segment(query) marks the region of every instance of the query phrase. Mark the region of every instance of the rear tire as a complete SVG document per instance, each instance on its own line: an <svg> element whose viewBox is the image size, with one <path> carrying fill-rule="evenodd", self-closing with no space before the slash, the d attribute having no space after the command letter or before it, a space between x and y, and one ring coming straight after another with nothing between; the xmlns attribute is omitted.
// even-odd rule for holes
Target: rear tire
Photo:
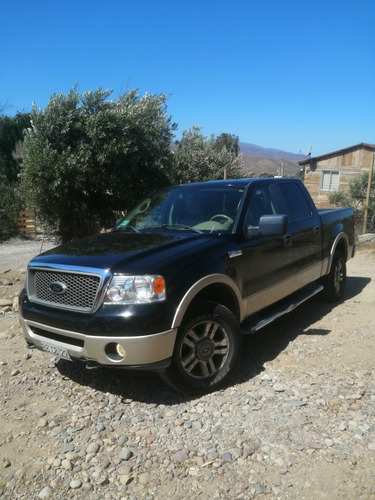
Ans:
<svg viewBox="0 0 375 500"><path fill-rule="evenodd" d="M334 255L330 272L327 276L323 278L322 282L324 289L322 293L324 299L330 302L335 302L341 300L343 296L345 291L346 281L346 264L344 256L341 251L336 251Z"/></svg>
<svg viewBox="0 0 375 500"><path fill-rule="evenodd" d="M172 363L162 375L163 379L178 392L196 396L210 392L223 386L231 375L239 357L241 339L241 335L238 323L234 315L223 305L212 302L205 302L196 307L193 313L179 329L174 350Z"/></svg>

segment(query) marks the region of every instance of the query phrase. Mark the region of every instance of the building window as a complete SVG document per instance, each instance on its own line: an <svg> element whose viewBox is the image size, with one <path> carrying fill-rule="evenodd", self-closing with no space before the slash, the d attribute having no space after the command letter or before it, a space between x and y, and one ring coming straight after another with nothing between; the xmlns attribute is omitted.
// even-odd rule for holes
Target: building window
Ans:
<svg viewBox="0 0 375 500"><path fill-rule="evenodd" d="M322 170L321 185L321 190L324 191L338 191L339 189L340 172L338 171L328 171L324 170L323 172Z"/></svg>

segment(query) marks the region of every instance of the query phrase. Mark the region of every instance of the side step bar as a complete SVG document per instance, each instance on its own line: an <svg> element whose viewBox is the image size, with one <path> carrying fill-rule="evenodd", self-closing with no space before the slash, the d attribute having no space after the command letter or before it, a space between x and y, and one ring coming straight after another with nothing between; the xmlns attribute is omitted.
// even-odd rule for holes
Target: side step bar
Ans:
<svg viewBox="0 0 375 500"><path fill-rule="evenodd" d="M265 326L269 324L278 318L292 311L300 305L315 295L322 291L324 287L322 285L312 284L305 287L288 298L278 307L270 312L270 313L263 316L260 314L255 315L254 319L242 326L241 331L246 334L251 334L256 332Z"/></svg>

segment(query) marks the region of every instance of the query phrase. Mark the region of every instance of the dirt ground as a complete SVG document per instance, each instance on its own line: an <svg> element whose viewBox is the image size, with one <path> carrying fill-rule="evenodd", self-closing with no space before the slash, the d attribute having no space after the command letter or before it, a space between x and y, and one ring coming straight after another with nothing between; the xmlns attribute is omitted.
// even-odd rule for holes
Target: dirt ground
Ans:
<svg viewBox="0 0 375 500"><path fill-rule="evenodd" d="M347 288L345 300L333 307L322 308L323 315L317 315L314 305L302 306L293 317L293 327L309 336L309 344L319 342L325 347L316 349L313 356L299 356L298 348L303 354L302 337L300 349L298 342L294 348L285 350L275 345L276 356L270 351L269 359L265 359L273 368L287 370L289 366L294 370L295 376L306 371L319 374L319 370L330 365L333 371L344 365L352 369L353 373L358 372L373 374L375 362L374 328L375 322L375 243L357 249L356 256L347 265ZM24 285L25 270L28 260L39 252L41 241L19 243L17 253L17 242L13 241L14 247L7 251L0 244L0 389L5 379L10 380L18 374L26 371L37 380L43 376L40 372L40 360L44 355L38 352L31 354L26 348L20 332L15 300ZM12 440L17 436L18 442L24 442L24 450L18 458L19 463L28 464L28 456L34 456L34 464L29 463L30 467L40 467L35 457L45 457L46 451L38 441L32 442L28 425L35 425L35 417L30 421L28 416L37 412L38 408L43 407L44 395L35 391L32 398L23 391L22 378L20 384L12 383L12 390L0 396L3 416L0 413L0 479L6 477ZM337 498L336 493L330 494L330 488L336 487L334 483L330 484L328 471L332 468L332 464L321 464L317 467L304 471L303 480L312 484L326 482L326 498ZM375 498L374 484L362 485L363 496L354 489L351 498ZM374 471L366 471L366 467L374 467L373 459L369 459L363 466L364 483L374 477ZM335 476L344 478L348 471L349 465L343 463L340 470L340 465L335 464ZM340 359L336 360L328 349L334 343L340 346ZM375 438L373 434L367 438L370 444L375 442ZM60 401L48 403L59 408ZM323 332L332 332L328 341ZM54 243L48 242L43 249L51 247ZM351 338L346 332L352 332L355 338ZM81 391L80 386L75 391Z"/></svg>

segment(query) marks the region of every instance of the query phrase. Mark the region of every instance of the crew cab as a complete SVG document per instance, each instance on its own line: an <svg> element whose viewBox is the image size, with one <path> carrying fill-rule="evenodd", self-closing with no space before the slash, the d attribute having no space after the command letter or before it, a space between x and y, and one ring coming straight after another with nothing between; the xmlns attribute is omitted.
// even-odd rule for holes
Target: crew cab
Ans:
<svg viewBox="0 0 375 500"><path fill-rule="evenodd" d="M84 362L88 367L104 366L158 371L171 386L184 393L201 394L218 388L227 382L238 361L243 335L255 332L279 316L288 312L319 292L332 302L343 297L346 279L346 262L355 255L354 214L351 208L317 209L302 182L296 179L254 178L195 183L168 187L145 198L119 222L111 232L93 236L54 248L34 258L28 265L25 288L19 298L20 323L28 346L65 359Z"/></svg>

